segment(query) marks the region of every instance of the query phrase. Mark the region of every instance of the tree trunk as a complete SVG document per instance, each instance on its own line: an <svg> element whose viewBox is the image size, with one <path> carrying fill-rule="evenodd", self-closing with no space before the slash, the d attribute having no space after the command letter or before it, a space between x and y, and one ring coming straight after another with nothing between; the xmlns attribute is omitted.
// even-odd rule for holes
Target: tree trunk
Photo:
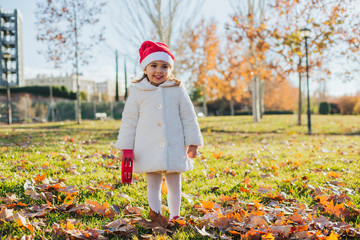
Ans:
<svg viewBox="0 0 360 240"><path fill-rule="evenodd" d="M125 89L124 100L126 101L128 96L128 92L127 81L127 70L126 63L126 59L124 59L124 77Z"/></svg>
<svg viewBox="0 0 360 240"><path fill-rule="evenodd" d="M76 112L77 122L79 124L81 124L81 110L80 95L79 76L79 64L78 59L79 61L78 51L79 53L78 46L79 44L78 39L77 20L75 4L73 1L74 20L74 25L75 43L75 62L76 76L77 94L76 93L77 99L77 114Z"/></svg>
<svg viewBox="0 0 360 240"><path fill-rule="evenodd" d="M262 119L265 111L264 100L265 84L260 78L259 80L259 86L260 86L259 90L259 94L260 100L259 98L260 104L260 119Z"/></svg>
<svg viewBox="0 0 360 240"><path fill-rule="evenodd" d="M234 106L234 99L233 95L231 95L230 104L230 112L231 116L234 116L235 115Z"/></svg>
<svg viewBox="0 0 360 240"><path fill-rule="evenodd" d="M51 110L52 122L55 122L55 114L54 110L55 106L54 107L53 92L53 87L51 84L50 89L50 102Z"/></svg>
<svg viewBox="0 0 360 240"><path fill-rule="evenodd" d="M302 85L301 82L301 72L298 72L299 84L299 91L298 95L299 93L298 104L298 118L297 125L300 126L301 126L301 120L302 106L302 102L301 85ZM301 58L299 58L299 64L297 65L301 66Z"/></svg>
<svg viewBox="0 0 360 240"><path fill-rule="evenodd" d="M115 93L115 101L118 102L119 100L119 88L118 73L118 52L116 49L115 53L115 57L116 69L116 78Z"/></svg>
<svg viewBox="0 0 360 240"><path fill-rule="evenodd" d="M203 87L203 111L205 116L208 116L207 101L207 96L205 87Z"/></svg>
<svg viewBox="0 0 360 240"><path fill-rule="evenodd" d="M260 107L259 84L259 80L258 76L257 76L253 78L252 83L252 102L253 118L253 122L258 123L256 122L260 122Z"/></svg>

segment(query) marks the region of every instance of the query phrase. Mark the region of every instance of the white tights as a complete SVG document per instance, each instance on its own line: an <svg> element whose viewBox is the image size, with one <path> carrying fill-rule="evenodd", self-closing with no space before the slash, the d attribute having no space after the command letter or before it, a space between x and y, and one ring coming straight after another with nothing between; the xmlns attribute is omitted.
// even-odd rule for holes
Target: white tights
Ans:
<svg viewBox="0 0 360 240"><path fill-rule="evenodd" d="M165 179L167 188L168 196L168 206L170 215L170 219L176 216L180 216L181 191L181 174L177 172L172 173L165 173ZM158 213L161 213L161 195L162 175L161 173L153 172L151 173L146 173L147 183L147 194L149 206L152 210Z"/></svg>

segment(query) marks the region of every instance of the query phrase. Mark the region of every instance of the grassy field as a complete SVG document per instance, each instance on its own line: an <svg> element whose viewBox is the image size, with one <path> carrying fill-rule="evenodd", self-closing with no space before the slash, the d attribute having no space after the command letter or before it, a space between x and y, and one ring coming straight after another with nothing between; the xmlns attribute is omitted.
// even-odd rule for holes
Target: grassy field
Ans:
<svg viewBox="0 0 360 240"><path fill-rule="evenodd" d="M312 116L312 136L307 135L306 117L303 115L303 126L296 126L296 115L274 115L264 117L261 123L252 123L251 116L227 117L209 117L199 119L206 146L200 149L202 155L195 160L194 170L183 174L182 215L185 219L169 223L166 218L150 213L146 198L146 182L143 175L135 175L132 185L121 185L120 169L121 163L114 145L121 121L85 121L80 126L73 122L64 122L24 125L0 125L0 239L28 237L26 239L64 239L68 237L75 239L153 239L208 239L212 238L231 239L360 239L360 116ZM166 205L166 194L163 194L163 215L168 216Z"/></svg>

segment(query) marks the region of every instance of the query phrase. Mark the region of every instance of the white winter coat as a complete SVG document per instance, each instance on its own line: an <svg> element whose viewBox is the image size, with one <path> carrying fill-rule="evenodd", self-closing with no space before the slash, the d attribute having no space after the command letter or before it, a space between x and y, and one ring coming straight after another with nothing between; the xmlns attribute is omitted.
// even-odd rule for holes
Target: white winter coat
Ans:
<svg viewBox="0 0 360 240"><path fill-rule="evenodd" d="M120 129L117 141L115 145L117 149L134 149L134 172L138 173L157 172L182 172L190 170L193 168L192 160L188 158L185 150L185 146L194 145L203 146L203 141L194 108L184 86L175 86L173 81L166 81L157 87L152 85L146 78L132 87L131 86L129 97L126 102L122 117Z"/></svg>

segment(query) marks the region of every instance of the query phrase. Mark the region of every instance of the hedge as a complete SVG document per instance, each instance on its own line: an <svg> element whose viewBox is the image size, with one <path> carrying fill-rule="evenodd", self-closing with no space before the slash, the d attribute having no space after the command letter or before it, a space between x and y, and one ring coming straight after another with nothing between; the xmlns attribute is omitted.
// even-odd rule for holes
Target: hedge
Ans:
<svg viewBox="0 0 360 240"><path fill-rule="evenodd" d="M290 110L271 110L273 111L268 110L270 111L265 111L264 114L267 115L275 115L290 114L294 114L294 112ZM252 115L252 112L244 111L237 111L236 110L235 115Z"/></svg>
<svg viewBox="0 0 360 240"><path fill-rule="evenodd" d="M49 86L27 86L25 87L11 87L11 93L28 93L41 96L48 97L50 96L50 90ZM61 98L72 99L72 100L76 99L76 92L69 92L65 86L57 87L59 86L53 86L53 96ZM0 89L0 94L3 95L7 94L7 89L3 87L1 88Z"/></svg>

